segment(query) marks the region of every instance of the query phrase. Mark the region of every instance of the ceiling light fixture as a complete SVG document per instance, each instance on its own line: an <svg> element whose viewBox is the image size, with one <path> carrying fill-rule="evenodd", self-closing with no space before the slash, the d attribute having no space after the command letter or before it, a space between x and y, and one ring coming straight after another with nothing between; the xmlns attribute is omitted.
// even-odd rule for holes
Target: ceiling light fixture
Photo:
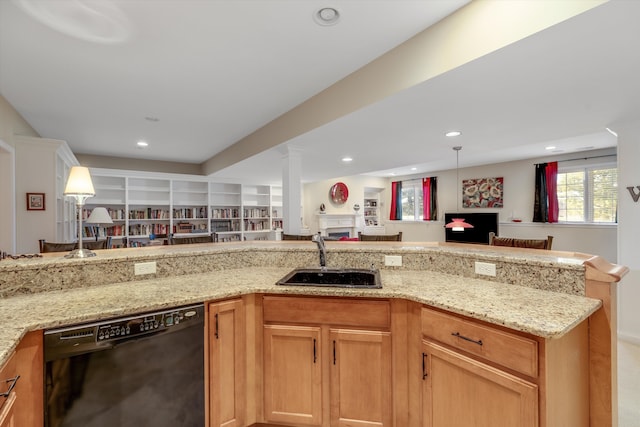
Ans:
<svg viewBox="0 0 640 427"><path fill-rule="evenodd" d="M318 24L322 26L330 26L334 25L338 22L340 18L340 14L338 10L334 8L330 7L324 7L316 11L313 15L314 21Z"/></svg>
<svg viewBox="0 0 640 427"><path fill-rule="evenodd" d="M545 147L545 150L552 150L556 149L556 146L549 146Z"/></svg>
<svg viewBox="0 0 640 427"><path fill-rule="evenodd" d="M450 137L456 137L461 135L461 132L459 131L450 131L446 133L445 132L445 136Z"/></svg>
<svg viewBox="0 0 640 427"><path fill-rule="evenodd" d="M142 149L148 147L149 144L147 142L143 141L139 141L136 143L137 147Z"/></svg>
<svg viewBox="0 0 640 427"><path fill-rule="evenodd" d="M445 227L451 229L455 232L463 231L467 228L474 228L474 226L464 221L464 218L452 218L451 222L445 225ZM463 146L454 146L453 148L456 152L456 187L459 182L459 153ZM459 195L456 195L456 207L459 212Z"/></svg>
<svg viewBox="0 0 640 427"><path fill-rule="evenodd" d="M352 158L348 156L341 158L341 160L345 163L349 163L353 161L353 158Z"/></svg>

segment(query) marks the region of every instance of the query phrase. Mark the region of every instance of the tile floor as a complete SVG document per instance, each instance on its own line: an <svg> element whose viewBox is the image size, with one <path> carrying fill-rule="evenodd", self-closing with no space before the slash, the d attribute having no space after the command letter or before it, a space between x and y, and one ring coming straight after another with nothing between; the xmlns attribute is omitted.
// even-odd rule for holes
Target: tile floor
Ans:
<svg viewBox="0 0 640 427"><path fill-rule="evenodd" d="M627 341L620 340L618 344L618 363L619 415L619 427L640 427L640 345L635 345Z"/></svg>

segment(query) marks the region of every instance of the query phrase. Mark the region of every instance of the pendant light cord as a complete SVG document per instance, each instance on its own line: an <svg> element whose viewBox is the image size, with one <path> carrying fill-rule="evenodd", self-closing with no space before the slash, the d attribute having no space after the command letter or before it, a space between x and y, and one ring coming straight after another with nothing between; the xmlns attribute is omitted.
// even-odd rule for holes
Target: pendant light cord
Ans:
<svg viewBox="0 0 640 427"><path fill-rule="evenodd" d="M456 188L458 184L459 186L459 153L462 148L462 146L454 146L452 149L456 151ZM456 208L458 212L460 211L459 200L459 193L456 197ZM457 189L456 192L457 194Z"/></svg>

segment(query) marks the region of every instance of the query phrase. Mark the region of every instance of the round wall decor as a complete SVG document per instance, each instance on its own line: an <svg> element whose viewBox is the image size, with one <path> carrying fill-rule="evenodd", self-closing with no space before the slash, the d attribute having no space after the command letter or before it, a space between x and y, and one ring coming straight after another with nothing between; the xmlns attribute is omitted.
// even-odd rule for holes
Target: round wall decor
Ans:
<svg viewBox="0 0 640 427"><path fill-rule="evenodd" d="M339 182L335 184L330 188L330 196L332 201L337 204L343 204L347 201L348 197L348 189L346 184Z"/></svg>

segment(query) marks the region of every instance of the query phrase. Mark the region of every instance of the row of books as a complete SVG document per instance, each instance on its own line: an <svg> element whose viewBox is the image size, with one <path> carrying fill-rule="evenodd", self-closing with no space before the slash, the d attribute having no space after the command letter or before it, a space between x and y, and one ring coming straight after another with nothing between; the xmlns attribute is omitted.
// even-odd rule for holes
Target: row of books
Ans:
<svg viewBox="0 0 640 427"><path fill-rule="evenodd" d="M269 221L255 221L245 220L244 225L244 230L247 231L256 231L269 230L270 228Z"/></svg>
<svg viewBox="0 0 640 427"><path fill-rule="evenodd" d="M269 209L267 208L246 208L248 209L244 209L244 217L247 218L264 218L269 216Z"/></svg>
<svg viewBox="0 0 640 427"><path fill-rule="evenodd" d="M193 208L182 208L173 210L173 218L178 219L207 219L207 211L206 207L195 207Z"/></svg>
<svg viewBox="0 0 640 427"><path fill-rule="evenodd" d="M169 211L164 209L159 209L148 208L144 209L129 210L129 219L170 219Z"/></svg>
<svg viewBox="0 0 640 427"><path fill-rule="evenodd" d="M238 208L216 208L212 209L212 213L211 218L213 219L217 219L240 218L240 212Z"/></svg>
<svg viewBox="0 0 640 427"><path fill-rule="evenodd" d="M132 236L139 235L161 234L165 235L171 233L171 227L167 224L160 224L157 223L153 224L138 224L130 225L128 234Z"/></svg>

